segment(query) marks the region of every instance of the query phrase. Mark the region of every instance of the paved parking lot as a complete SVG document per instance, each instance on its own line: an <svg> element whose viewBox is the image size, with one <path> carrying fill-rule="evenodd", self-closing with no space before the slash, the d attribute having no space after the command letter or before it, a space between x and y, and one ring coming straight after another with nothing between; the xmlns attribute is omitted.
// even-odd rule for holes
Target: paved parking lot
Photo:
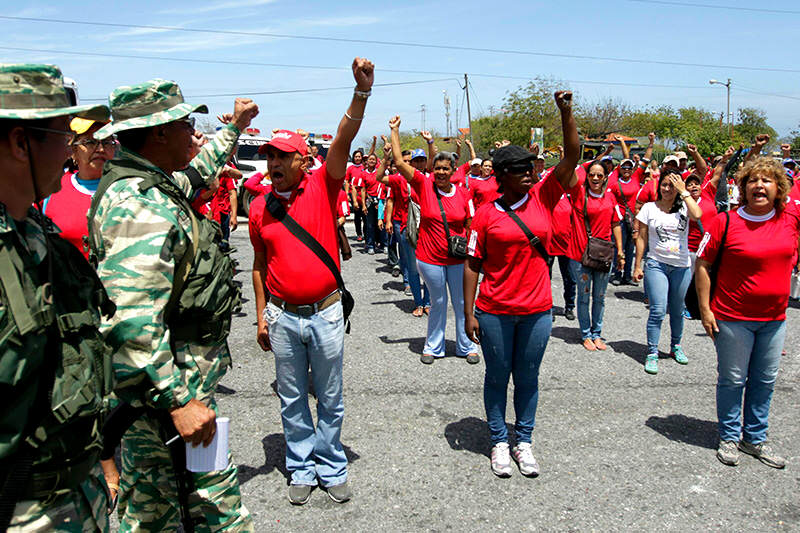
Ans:
<svg viewBox="0 0 800 533"><path fill-rule="evenodd" d="M287 500L287 481L273 357L255 344L255 315L250 270L252 255L244 219L232 237L243 271L238 274L247 299L242 314L235 318L230 343L235 366L223 380L218 395L221 413L232 418L232 449L240 470L243 500L253 514L258 531L280 529L288 531L537 530L581 531L604 530L678 531L697 530L800 530L800 431L798 421L800 366L800 306L789 308L787 348L772 403L770 439L790 462L784 471L774 470L745 455L737 468L726 467L716 460L715 353L698 320L686 323L683 346L691 362L686 367L662 358L657 377L644 374L646 308L639 288L608 286L604 331L610 350L588 353L581 347L577 324L558 315L542 366L534 451L542 470L537 479L526 479L516 471L509 480L493 477L489 464L490 441L482 403L483 367L451 356L427 366L418 362L425 338L426 319L411 317L411 301L401 293L402 283L390 275L385 255L368 256L353 240L354 258L344 264L343 275L356 301L351 335L346 335L344 368L345 418L342 439L350 460L350 479L355 499L344 505L334 504L322 490L315 490L308 505L293 508ZM555 268L553 285L556 313L562 308L561 282ZM448 338L453 339L454 320L450 311ZM662 335L662 349L668 349L668 336Z"/></svg>

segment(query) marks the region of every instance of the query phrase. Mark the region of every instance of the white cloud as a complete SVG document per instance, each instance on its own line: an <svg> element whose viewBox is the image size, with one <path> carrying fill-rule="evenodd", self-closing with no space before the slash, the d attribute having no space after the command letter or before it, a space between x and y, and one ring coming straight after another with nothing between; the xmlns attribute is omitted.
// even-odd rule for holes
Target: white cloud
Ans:
<svg viewBox="0 0 800 533"><path fill-rule="evenodd" d="M56 14L59 11L54 7L50 6L46 7L40 6L35 7L28 7L16 13L14 13L10 16L18 17L35 18L45 17Z"/></svg>
<svg viewBox="0 0 800 533"><path fill-rule="evenodd" d="M188 13L194 14L203 13L207 13L216 11L231 10L253 7L273 3L277 0L233 0L226 2L208 4L204 6L193 6L189 9L185 8L171 8L159 11L159 14L179 14L184 15Z"/></svg>

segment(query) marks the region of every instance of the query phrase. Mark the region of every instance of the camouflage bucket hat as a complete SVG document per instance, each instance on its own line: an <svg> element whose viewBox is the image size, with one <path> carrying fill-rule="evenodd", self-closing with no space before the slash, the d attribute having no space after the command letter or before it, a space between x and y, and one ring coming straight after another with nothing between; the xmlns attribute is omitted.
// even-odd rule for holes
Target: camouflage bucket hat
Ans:
<svg viewBox="0 0 800 533"><path fill-rule="evenodd" d="M63 76L59 68L53 65L33 64L0 64L0 119L36 120L68 115L73 115L91 120L106 121L109 116L109 109L104 104L71 106L64 85Z"/></svg>
<svg viewBox="0 0 800 533"><path fill-rule="evenodd" d="M154 79L137 85L117 87L109 97L109 105L111 109L112 122L94 133L94 137L101 140L121 131L160 125L181 119L194 112L209 113L206 105L194 105L185 103L179 87L176 82L160 79Z"/></svg>

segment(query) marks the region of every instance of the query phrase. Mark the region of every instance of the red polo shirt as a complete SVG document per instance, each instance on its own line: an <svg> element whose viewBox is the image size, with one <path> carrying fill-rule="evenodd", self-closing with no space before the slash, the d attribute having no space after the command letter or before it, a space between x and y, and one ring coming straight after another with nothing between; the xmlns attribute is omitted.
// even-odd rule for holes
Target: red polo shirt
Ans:
<svg viewBox="0 0 800 533"><path fill-rule="evenodd" d="M476 210L483 205L494 201L502 195L497 191L498 185L495 176L490 176L485 179L481 177L475 178L471 178L469 182L469 188L472 198L474 206Z"/></svg>
<svg viewBox="0 0 800 533"><path fill-rule="evenodd" d="M569 190L570 198L574 207L572 211L572 231L567 256L572 259L580 262L588 242L588 237L584 220L584 204L588 198L586 209L593 237L612 241L612 227L622 221L622 212L613 194L604 191L603 195L598 198L588 191L583 184L579 183L576 187Z"/></svg>
<svg viewBox="0 0 800 533"><path fill-rule="evenodd" d="M370 171L365 166L361 171L360 175L362 180L361 184L366 190L366 196L378 197L380 193L380 182L376 181L377 167Z"/></svg>
<svg viewBox="0 0 800 533"><path fill-rule="evenodd" d="M267 267L266 288L269 293L290 303L299 305L317 302L337 289L337 283L332 273L318 257L287 230L283 224L275 220L267 210L265 196L260 196L253 201L250 208L249 230L251 242L256 253L262 252L266 254ZM330 178L327 173L327 164L304 176L297 188L293 190L288 201L277 196L284 206L288 205L288 213L326 249L338 266L339 262L337 231L335 222L337 211L336 204L343 181Z"/></svg>
<svg viewBox="0 0 800 533"><path fill-rule="evenodd" d="M409 186L407 181L399 174L388 175L389 187L393 201L392 220L400 223L401 230L405 227L407 223L409 196Z"/></svg>
<svg viewBox="0 0 800 533"><path fill-rule="evenodd" d="M715 197L717 188L709 182L703 187L701 196L697 201L698 205L702 211L700 222L705 232L709 230L712 220L717 216L717 211L715 201ZM690 251L696 252L704 233L700 231L700 226L694 220L690 220L689 224L688 247Z"/></svg>

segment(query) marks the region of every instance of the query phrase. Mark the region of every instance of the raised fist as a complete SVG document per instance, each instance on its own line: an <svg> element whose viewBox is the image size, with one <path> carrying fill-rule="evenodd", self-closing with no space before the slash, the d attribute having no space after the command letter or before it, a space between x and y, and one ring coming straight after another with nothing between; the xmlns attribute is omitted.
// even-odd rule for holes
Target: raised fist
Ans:
<svg viewBox="0 0 800 533"><path fill-rule="evenodd" d="M572 96L573 96L571 91L556 91L554 94L555 100L559 110L563 112L571 109L572 103Z"/></svg>
<svg viewBox="0 0 800 533"><path fill-rule="evenodd" d="M352 67L354 78L356 82L356 88L361 91L369 91L374 83L374 64L369 60L364 58L356 57L353 62Z"/></svg>
<svg viewBox="0 0 800 533"><path fill-rule="evenodd" d="M401 122L399 115L395 116L389 120L389 126L391 130L399 129Z"/></svg>

